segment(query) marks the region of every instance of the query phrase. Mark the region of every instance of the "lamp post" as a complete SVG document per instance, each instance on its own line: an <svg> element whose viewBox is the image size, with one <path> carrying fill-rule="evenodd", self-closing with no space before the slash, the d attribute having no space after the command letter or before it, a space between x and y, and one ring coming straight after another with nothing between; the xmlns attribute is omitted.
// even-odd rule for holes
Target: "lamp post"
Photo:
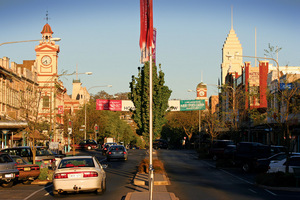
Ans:
<svg viewBox="0 0 300 200"><path fill-rule="evenodd" d="M86 94L84 95L84 99L85 113L85 131L84 140L86 140L86 134L87 126L86 128L87 122L86 107L86 96L89 91L94 88L103 87L112 87L112 85L104 85L102 86L93 86L88 89Z"/></svg>
<svg viewBox="0 0 300 200"><path fill-rule="evenodd" d="M52 101L54 100L53 104L54 114L54 125L53 127L52 113L50 114L51 120L50 118L51 124L51 128L53 128L54 136L54 141L57 141L56 134L56 99L55 95L57 90L56 91L55 82L54 83L53 78L58 77L56 78L63 76L70 76L75 74L79 75L80 74L92 75L92 72L77 73L73 72L75 73L65 74L61 74L52 76L52 84L54 84L54 91L52 91L53 86L52 88L51 86L51 91L53 98L53 100L51 100L51 110L52 108Z"/></svg>
<svg viewBox="0 0 300 200"><path fill-rule="evenodd" d="M199 150L200 148L200 140L201 126L201 110L199 110L199 131L198 129L199 133ZM195 92L197 95L197 92L193 90L189 89L188 88L188 92Z"/></svg>
<svg viewBox="0 0 300 200"><path fill-rule="evenodd" d="M31 40L17 41L8 42L0 43L0 47L1 46L5 44L7 44L20 43L29 42L42 41L39 39L37 40ZM49 40L54 41L59 41L62 39L60 38L52 38Z"/></svg>

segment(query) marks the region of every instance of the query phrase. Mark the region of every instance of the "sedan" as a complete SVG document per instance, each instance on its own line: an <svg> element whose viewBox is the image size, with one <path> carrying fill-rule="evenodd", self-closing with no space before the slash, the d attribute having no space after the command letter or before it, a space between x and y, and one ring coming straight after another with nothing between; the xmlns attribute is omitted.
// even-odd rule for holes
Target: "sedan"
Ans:
<svg viewBox="0 0 300 200"><path fill-rule="evenodd" d="M285 172L286 166L286 158L283 159L279 161L271 161L269 167L268 173L282 172ZM300 156L291 156L290 158L288 171L289 173L293 173L293 168L300 168Z"/></svg>
<svg viewBox="0 0 300 200"><path fill-rule="evenodd" d="M23 184L30 184L36 179L37 179L40 173L40 169L39 165L35 164L30 164L25 161L22 157L14 155L11 155L12 159L17 163L17 168L19 171L19 176L18 180L23 182Z"/></svg>
<svg viewBox="0 0 300 200"><path fill-rule="evenodd" d="M112 159L121 159L126 160L128 159L128 155L127 151L125 147L121 145L112 145L114 146L110 146L107 153L107 161L110 161Z"/></svg>
<svg viewBox="0 0 300 200"><path fill-rule="evenodd" d="M63 157L53 175L53 195L58 196L62 193L66 192L67 193L77 192L84 191L94 191L98 194L103 193L106 189L106 174L103 168L105 168L108 166L102 166L98 160L93 156L75 156L71 157Z"/></svg>

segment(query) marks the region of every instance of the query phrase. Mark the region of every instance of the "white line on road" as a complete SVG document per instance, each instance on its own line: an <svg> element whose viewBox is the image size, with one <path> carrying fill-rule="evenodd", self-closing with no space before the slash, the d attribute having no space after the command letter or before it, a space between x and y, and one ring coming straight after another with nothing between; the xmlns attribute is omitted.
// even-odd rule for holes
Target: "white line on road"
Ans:
<svg viewBox="0 0 300 200"><path fill-rule="evenodd" d="M275 196L276 196L278 195L272 192L267 189L264 189L265 191Z"/></svg>
<svg viewBox="0 0 300 200"><path fill-rule="evenodd" d="M52 187L52 184L48 186L34 192L25 198L23 199L26 200L28 199L37 193L43 190L44 190L49 187Z"/></svg>

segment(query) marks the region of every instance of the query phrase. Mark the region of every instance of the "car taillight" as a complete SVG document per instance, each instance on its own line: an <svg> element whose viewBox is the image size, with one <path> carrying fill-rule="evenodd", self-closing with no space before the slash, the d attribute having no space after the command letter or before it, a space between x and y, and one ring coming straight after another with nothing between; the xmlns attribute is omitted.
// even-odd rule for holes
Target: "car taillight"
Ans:
<svg viewBox="0 0 300 200"><path fill-rule="evenodd" d="M17 166L16 162L14 165L15 166Z"/></svg>
<svg viewBox="0 0 300 200"><path fill-rule="evenodd" d="M42 162L42 160L34 160L37 162Z"/></svg>
<svg viewBox="0 0 300 200"><path fill-rule="evenodd" d="M49 161L53 163L55 162L55 159L53 159L51 160Z"/></svg>
<svg viewBox="0 0 300 200"><path fill-rule="evenodd" d="M39 170L41 168L37 167L31 167L31 170Z"/></svg>
<svg viewBox="0 0 300 200"><path fill-rule="evenodd" d="M104 148L104 150L107 150L107 148Z"/></svg>
<svg viewBox="0 0 300 200"><path fill-rule="evenodd" d="M108 155L109 153L109 155L113 153L109 152Z"/></svg>
<svg viewBox="0 0 300 200"><path fill-rule="evenodd" d="M83 172L83 177L98 177L98 173L96 172Z"/></svg>
<svg viewBox="0 0 300 200"><path fill-rule="evenodd" d="M54 179L61 179L68 178L68 175L65 173L58 173L54 175Z"/></svg>
<svg viewBox="0 0 300 200"><path fill-rule="evenodd" d="M124 151L123 154L127 154L128 153Z"/></svg>
<svg viewBox="0 0 300 200"><path fill-rule="evenodd" d="M24 168L16 168L20 171L24 171Z"/></svg>

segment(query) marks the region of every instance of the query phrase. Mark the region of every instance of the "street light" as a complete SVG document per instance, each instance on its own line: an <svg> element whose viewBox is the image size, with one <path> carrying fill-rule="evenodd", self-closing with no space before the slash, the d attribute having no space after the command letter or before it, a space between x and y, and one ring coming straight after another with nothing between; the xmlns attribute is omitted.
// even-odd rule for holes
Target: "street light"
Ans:
<svg viewBox="0 0 300 200"><path fill-rule="evenodd" d="M8 42L0 43L0 47L1 46L5 44L9 44L18 43L30 42L41 41L41 39L37 39L39 40L30 40L18 41ZM59 41L62 39L60 38L52 38L49 40L54 41Z"/></svg>
<svg viewBox="0 0 300 200"><path fill-rule="evenodd" d="M201 126L201 110L199 110L199 150L200 148L200 140ZM197 95L197 92L193 90L189 89L186 91L191 92L195 92Z"/></svg>
<svg viewBox="0 0 300 200"><path fill-rule="evenodd" d="M88 94L85 94L84 97L85 113L85 131L84 140L86 140L86 131L87 129L86 124L87 124L86 121L87 121L86 118L87 120L86 113L86 95ZM112 85L104 85L102 86L93 86L88 89L87 92L88 93L91 89L99 87L112 87Z"/></svg>

